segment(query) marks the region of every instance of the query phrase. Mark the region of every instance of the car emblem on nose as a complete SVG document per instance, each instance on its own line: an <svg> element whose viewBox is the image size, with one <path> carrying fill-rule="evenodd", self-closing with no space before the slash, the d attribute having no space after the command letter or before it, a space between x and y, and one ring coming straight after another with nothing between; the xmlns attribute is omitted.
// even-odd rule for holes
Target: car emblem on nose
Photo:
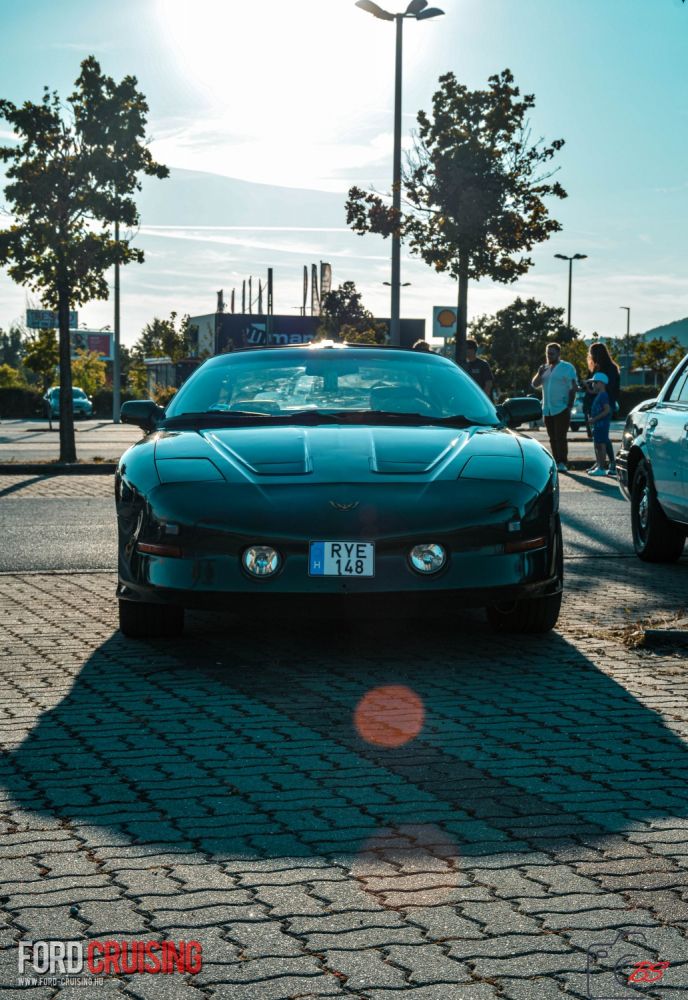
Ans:
<svg viewBox="0 0 688 1000"><path fill-rule="evenodd" d="M358 501L348 503L344 503L331 500L329 502L331 506L335 509L339 511L348 511L356 508L360 505Z"/></svg>

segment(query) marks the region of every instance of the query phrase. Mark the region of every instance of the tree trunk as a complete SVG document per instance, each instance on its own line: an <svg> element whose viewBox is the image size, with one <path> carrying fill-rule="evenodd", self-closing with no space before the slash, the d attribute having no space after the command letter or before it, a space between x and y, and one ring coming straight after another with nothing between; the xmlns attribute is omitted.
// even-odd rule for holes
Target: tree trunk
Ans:
<svg viewBox="0 0 688 1000"><path fill-rule="evenodd" d="M76 455L72 393L71 358L71 349L69 319L70 300L69 287L66 281L59 279L57 287L58 293L59 353L60 383L60 462L67 463L76 463Z"/></svg>
<svg viewBox="0 0 688 1000"><path fill-rule="evenodd" d="M469 256L466 251L459 251L459 267L457 313L457 330L455 340L455 359L458 365L465 362L466 356L468 276Z"/></svg>

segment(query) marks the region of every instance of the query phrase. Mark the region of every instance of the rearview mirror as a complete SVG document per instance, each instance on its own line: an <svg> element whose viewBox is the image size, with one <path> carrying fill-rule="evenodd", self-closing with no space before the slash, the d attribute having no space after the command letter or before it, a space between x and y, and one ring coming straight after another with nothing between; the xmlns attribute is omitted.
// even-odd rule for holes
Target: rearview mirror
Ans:
<svg viewBox="0 0 688 1000"><path fill-rule="evenodd" d="M498 416L508 427L515 428L523 423L536 422L542 419L542 408L540 400L530 397L519 397L505 400L497 409Z"/></svg>
<svg viewBox="0 0 688 1000"><path fill-rule="evenodd" d="M122 423L136 425L147 431L153 430L158 422L164 415L164 409L151 400L131 400L122 404L120 412L120 418Z"/></svg>

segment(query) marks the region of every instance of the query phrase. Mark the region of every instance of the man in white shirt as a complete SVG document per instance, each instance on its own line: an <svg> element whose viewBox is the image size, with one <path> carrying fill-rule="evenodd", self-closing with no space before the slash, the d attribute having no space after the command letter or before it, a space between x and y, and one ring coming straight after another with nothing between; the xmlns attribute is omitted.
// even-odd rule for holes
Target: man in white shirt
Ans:
<svg viewBox="0 0 688 1000"><path fill-rule="evenodd" d="M568 448L567 436L570 420L570 414L577 389L577 372L571 363L561 360L561 346L557 343L551 342L546 345L546 354L547 362L541 366L531 383L534 388L543 387L543 414L553 457L560 472L567 472Z"/></svg>

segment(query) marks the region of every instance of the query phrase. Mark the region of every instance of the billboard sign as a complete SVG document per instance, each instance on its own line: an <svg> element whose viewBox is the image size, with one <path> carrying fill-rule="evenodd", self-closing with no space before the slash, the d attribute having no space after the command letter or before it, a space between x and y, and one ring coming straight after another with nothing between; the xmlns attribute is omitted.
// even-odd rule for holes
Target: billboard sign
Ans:
<svg viewBox="0 0 688 1000"><path fill-rule="evenodd" d="M59 325L58 313L50 310L27 309L26 314L26 326L30 329L57 329ZM76 329L78 326L78 311L70 311L69 316L69 325L70 329Z"/></svg>
<svg viewBox="0 0 688 1000"><path fill-rule="evenodd" d="M98 353L102 361L113 361L113 333L106 331L91 331L83 330L70 330L71 352L72 359L76 358L79 351Z"/></svg>
<svg viewBox="0 0 688 1000"><path fill-rule="evenodd" d="M286 346L308 343L317 338L321 320L319 316L287 316L278 314L270 317L272 332L268 336L268 319L266 315L255 314L251 315L222 313L217 315L218 321L214 354L218 354L233 350L262 347L269 345ZM417 339L425 339L425 321L418 319L401 319L400 324L401 347L410 348ZM191 323L198 326L202 330L205 317L191 317ZM378 319L377 322L389 323L388 319Z"/></svg>
<svg viewBox="0 0 688 1000"><path fill-rule="evenodd" d="M458 314L456 307L445 307L433 306L433 337L447 339L455 337L457 332Z"/></svg>

